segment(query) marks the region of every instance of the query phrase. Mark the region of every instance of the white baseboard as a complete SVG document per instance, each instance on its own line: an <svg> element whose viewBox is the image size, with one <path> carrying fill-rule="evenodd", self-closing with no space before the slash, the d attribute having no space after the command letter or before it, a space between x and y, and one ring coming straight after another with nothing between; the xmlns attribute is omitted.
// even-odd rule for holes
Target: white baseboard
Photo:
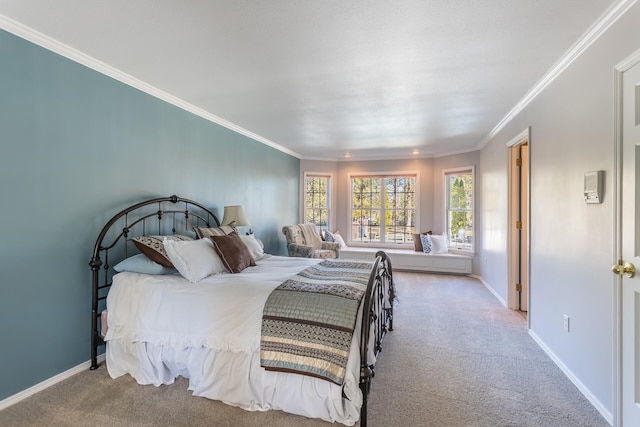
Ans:
<svg viewBox="0 0 640 427"><path fill-rule="evenodd" d="M0 411L13 405L66 379L67 379L76 374L89 369L92 362L88 361L79 365L57 375L5 399L0 402ZM105 359L105 355L104 353L98 356L98 363L103 363Z"/></svg>
<svg viewBox="0 0 640 427"><path fill-rule="evenodd" d="M573 373L546 345L534 332L529 329L529 334L534 340L569 379L600 413L610 425L613 425L613 414L606 409L606 408L590 391Z"/></svg>
<svg viewBox="0 0 640 427"><path fill-rule="evenodd" d="M468 276L478 280L489 290L504 307L507 307L507 302L502 299L500 295L496 293L496 292L482 277L473 274Z"/></svg>

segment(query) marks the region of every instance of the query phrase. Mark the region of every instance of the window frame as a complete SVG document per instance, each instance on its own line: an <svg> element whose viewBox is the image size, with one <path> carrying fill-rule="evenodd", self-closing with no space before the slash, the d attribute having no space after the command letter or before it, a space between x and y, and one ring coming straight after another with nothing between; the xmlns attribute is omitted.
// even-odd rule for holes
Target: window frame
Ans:
<svg viewBox="0 0 640 427"><path fill-rule="evenodd" d="M333 191L334 179L333 173L327 172L304 172L303 175L301 189L301 223L305 223L307 216L307 205L306 200L307 192L306 190L307 178L327 178L328 182L326 188L328 193L326 197L327 201L326 211L327 209L327 224L325 228L319 227L319 231L326 230L331 231L331 228L335 222L335 215L332 208L334 205L335 191Z"/></svg>
<svg viewBox="0 0 640 427"><path fill-rule="evenodd" d="M443 192L443 232L447 237L449 241L449 252L465 254L475 254L477 234L475 217L476 201L475 203L476 187L475 165L444 169L442 170ZM448 181L448 176L454 174L461 174L463 173L470 173L472 178L472 182L471 209L466 210L470 212L472 220L472 226L471 230L473 234L470 243L470 247L466 246L457 246L456 242L452 241L451 228L449 220L450 199Z"/></svg>
<svg viewBox="0 0 640 427"><path fill-rule="evenodd" d="M347 179L348 195L347 204L348 210L347 227L345 239L347 244L354 247L398 248L414 248L414 242L410 241L402 243L388 242L377 242L353 240L353 223L352 221L354 208L353 205L353 189L352 180L355 178L380 178L384 180L386 178L415 178L414 201L414 207L415 211L414 220L414 234L420 230L420 175L419 171L392 171L388 172L354 172L348 173ZM386 193L386 187L382 182L380 196L381 200L380 219L385 218L386 209L384 196ZM384 229L384 221L381 221L380 227ZM386 232L380 234L386 236Z"/></svg>

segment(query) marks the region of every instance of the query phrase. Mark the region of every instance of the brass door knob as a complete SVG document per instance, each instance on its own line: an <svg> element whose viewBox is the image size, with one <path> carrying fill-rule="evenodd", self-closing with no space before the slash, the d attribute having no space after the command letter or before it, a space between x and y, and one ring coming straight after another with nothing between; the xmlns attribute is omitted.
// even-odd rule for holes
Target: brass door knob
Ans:
<svg viewBox="0 0 640 427"><path fill-rule="evenodd" d="M626 277L630 278L634 276L635 274L635 267L632 263L628 262L624 263L624 265L623 266L622 261L620 261L620 262L612 267L612 269L613 273L619 275L623 275Z"/></svg>

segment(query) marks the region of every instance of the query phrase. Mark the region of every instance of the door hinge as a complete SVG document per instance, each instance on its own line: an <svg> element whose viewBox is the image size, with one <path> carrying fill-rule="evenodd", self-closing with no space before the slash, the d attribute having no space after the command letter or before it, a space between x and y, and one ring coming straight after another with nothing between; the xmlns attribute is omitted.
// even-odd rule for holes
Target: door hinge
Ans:
<svg viewBox="0 0 640 427"><path fill-rule="evenodd" d="M517 158L516 161L516 166L521 167L522 165L522 160L521 158Z"/></svg>
<svg viewBox="0 0 640 427"><path fill-rule="evenodd" d="M516 285L516 291L518 292L522 292L522 284L518 283Z"/></svg>
<svg viewBox="0 0 640 427"><path fill-rule="evenodd" d="M515 223L517 229L521 230L522 228L522 221L516 221L516 225Z"/></svg>

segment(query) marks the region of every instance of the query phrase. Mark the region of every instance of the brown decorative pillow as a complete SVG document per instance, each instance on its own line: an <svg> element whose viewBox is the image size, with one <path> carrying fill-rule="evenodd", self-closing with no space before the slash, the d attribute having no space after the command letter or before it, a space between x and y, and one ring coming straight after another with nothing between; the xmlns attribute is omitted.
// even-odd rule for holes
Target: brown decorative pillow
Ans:
<svg viewBox="0 0 640 427"><path fill-rule="evenodd" d="M217 252L226 268L233 273L239 273L247 267L256 265L254 260L248 248L236 231L223 236L218 236L214 235L209 237L212 241Z"/></svg>
<svg viewBox="0 0 640 427"><path fill-rule="evenodd" d="M414 250L417 252L421 252L423 251L421 242L420 235L419 233L414 233L413 235L412 233L414 245Z"/></svg>
<svg viewBox="0 0 640 427"><path fill-rule="evenodd" d="M194 227L194 231L199 239L212 236L222 236L227 235L235 231L234 227L230 225L222 225L218 227Z"/></svg>
<svg viewBox="0 0 640 427"><path fill-rule="evenodd" d="M165 267L174 268L174 266L170 260L164 248L163 241L164 238L177 241L185 241L194 240L190 237L176 234L177 235L170 235L164 236L160 235L150 236L142 236L133 238L132 240L135 246L149 259Z"/></svg>
<svg viewBox="0 0 640 427"><path fill-rule="evenodd" d="M421 234L426 235L431 235L432 231L430 230L426 232L413 234L414 250L418 252L423 252L423 249L420 237Z"/></svg>

